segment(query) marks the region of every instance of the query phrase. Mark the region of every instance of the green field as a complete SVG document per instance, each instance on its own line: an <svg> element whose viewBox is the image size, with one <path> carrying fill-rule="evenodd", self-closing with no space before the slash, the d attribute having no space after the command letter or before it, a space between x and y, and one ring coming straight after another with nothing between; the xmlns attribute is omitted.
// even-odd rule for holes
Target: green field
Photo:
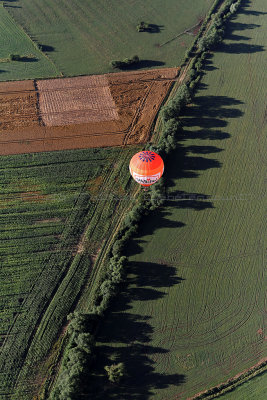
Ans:
<svg viewBox="0 0 267 400"><path fill-rule="evenodd" d="M59 72L53 63L40 51L37 48L29 37L15 22L7 10L0 2L0 34L1 38L0 57L0 81L15 80L57 76L59 76ZM8 59L10 54L18 54L24 58L24 60L10 62Z"/></svg>
<svg viewBox="0 0 267 400"><path fill-rule="evenodd" d="M243 384L242 386L238 387L234 390L220 397L220 400L264 400L266 399L267 387L267 380L266 373L263 374L258 376Z"/></svg>
<svg viewBox="0 0 267 400"><path fill-rule="evenodd" d="M140 234L129 249L129 275L122 294L115 299L111 312L99 331L97 352L98 360L93 382L89 382L89 391L94 399L161 400L185 399L199 392L219 384L254 365L267 354L264 326L266 281L266 170L266 116L265 111L266 87L265 83L267 56L264 50L266 34L264 0L244 3L237 16L229 23L225 41L207 61L203 78L193 104L183 117L184 133L179 148L166 163L165 174L169 187L166 205L143 220ZM124 361L129 375L119 386L108 385L104 377L104 365L111 364L115 360Z"/></svg>
<svg viewBox="0 0 267 400"><path fill-rule="evenodd" d="M0 363L0 396L1 400L10 398L20 400L27 398L26 392L30 392L33 378L66 321L66 316L76 302L82 286L91 273L91 257L97 252L109 230L116 221L117 215L114 211L129 206L129 201L122 201L131 186L128 170L128 161L136 149L113 149L93 149L0 157L1 196L0 201L1 302L0 333L1 348Z"/></svg>
<svg viewBox="0 0 267 400"><path fill-rule="evenodd" d="M191 44L194 36L187 34L160 48L158 46L181 32L197 23L200 18L205 16L214 0L189 0L185 2L180 0L166 0L163 5L162 0L131 0L127 1L113 0L100 0L96 1L84 0L56 0L41 0L37 2L33 0L19 0L14 3L8 3L8 11L33 39L46 46L46 53L64 75L68 76L86 74L98 74L112 71L109 65L110 60L122 59L137 54L142 61L138 68L173 67L179 65L187 47ZM136 26L141 20L153 25L153 32L137 33Z"/></svg>

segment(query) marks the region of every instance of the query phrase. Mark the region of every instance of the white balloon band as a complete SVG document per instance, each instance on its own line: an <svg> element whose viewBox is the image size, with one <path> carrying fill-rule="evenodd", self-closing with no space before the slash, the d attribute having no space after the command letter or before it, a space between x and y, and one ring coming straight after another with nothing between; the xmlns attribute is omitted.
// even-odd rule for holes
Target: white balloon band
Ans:
<svg viewBox="0 0 267 400"><path fill-rule="evenodd" d="M141 184L152 184L156 182L160 179L161 175L161 173L158 173L154 175L146 176L140 175L132 171L132 175L135 181Z"/></svg>

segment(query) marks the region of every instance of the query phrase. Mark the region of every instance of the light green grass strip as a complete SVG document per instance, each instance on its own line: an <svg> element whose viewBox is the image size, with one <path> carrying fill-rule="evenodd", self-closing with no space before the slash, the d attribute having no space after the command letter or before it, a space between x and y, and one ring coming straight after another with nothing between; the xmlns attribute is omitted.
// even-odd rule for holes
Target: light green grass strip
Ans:
<svg viewBox="0 0 267 400"><path fill-rule="evenodd" d="M61 75L54 65L36 46L29 37L16 23L8 12L7 9L0 4L0 64L0 81L29 79L47 77L55 77ZM28 57L28 61L9 61L9 54L17 54L23 57Z"/></svg>

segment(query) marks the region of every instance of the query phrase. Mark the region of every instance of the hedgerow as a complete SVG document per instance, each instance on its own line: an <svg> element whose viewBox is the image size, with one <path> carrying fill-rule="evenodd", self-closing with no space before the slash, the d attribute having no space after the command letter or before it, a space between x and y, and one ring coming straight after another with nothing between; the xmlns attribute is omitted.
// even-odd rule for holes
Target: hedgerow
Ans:
<svg viewBox="0 0 267 400"><path fill-rule="evenodd" d="M95 313L91 313L83 314L78 312L74 312L67 317L70 322L68 328L68 334L70 338L68 345L65 351L62 363L62 369L57 380L57 384L51 393L50 399L55 400L63 400L75 398L77 393L79 391L82 380L88 372L91 364L93 360L94 336L92 333L98 317Z"/></svg>
<svg viewBox="0 0 267 400"><path fill-rule="evenodd" d="M229 392L233 390L244 383L248 380L262 373L267 371L267 361L263 361L261 364L254 367L241 374L236 378L229 379L228 381L220 384L200 394L193 397L192 400L212 399L220 396L225 393Z"/></svg>
<svg viewBox="0 0 267 400"><path fill-rule="evenodd" d="M82 317L75 314L70 316L70 327L71 337L56 384L50 398L53 400L74 399L78 392L87 368L93 361L93 351L94 341L90 336L87 358L85 352L79 348L75 339L79 333L86 333L85 320L89 315L94 316L94 321L89 330L90 334L94 335L92 326L98 323L100 317L103 317L113 298L119 291L126 274L126 265L127 259L124 254L124 250L130 239L136 234L140 220L145 215L159 207L164 203L164 179L162 179L152 186L146 196L142 192L139 196L137 203L125 217L111 248L108 267L104 278L99 286L95 302L90 312ZM179 135L183 131L179 117L184 108L192 101L195 87L201 77L202 65L209 51L215 44L220 42L224 33L223 24L237 9L240 4L241 0L236 1L228 0L215 16L213 12L221 1L216 0L213 5L192 47L187 53L187 57L195 52L187 76L186 83L180 86L173 97L163 106L159 115L163 123L163 128L157 144L147 145L147 148L164 156L170 153L177 146ZM204 38L199 39L210 20L213 20Z"/></svg>

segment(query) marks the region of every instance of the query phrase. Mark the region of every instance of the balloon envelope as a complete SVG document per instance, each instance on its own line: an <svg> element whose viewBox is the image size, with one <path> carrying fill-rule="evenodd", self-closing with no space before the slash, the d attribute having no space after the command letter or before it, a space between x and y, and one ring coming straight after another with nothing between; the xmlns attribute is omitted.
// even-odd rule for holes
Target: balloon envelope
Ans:
<svg viewBox="0 0 267 400"><path fill-rule="evenodd" d="M129 166L130 172L134 180L143 186L149 186L153 184L159 180L163 173L164 169L164 164L162 158L156 153L152 151L142 151L135 154L132 158Z"/></svg>

